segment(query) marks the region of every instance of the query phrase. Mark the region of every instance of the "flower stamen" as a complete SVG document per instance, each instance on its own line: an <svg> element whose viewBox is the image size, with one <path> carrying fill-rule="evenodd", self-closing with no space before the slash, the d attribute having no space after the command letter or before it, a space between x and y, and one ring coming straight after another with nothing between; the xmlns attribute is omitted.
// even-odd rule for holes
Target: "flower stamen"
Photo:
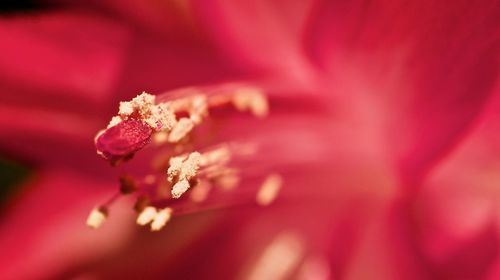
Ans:
<svg viewBox="0 0 500 280"><path fill-rule="evenodd" d="M172 209L168 207L158 211L158 212L154 218L154 219L151 224L151 230L153 231L157 231L163 228L170 219L172 214Z"/></svg>
<svg viewBox="0 0 500 280"><path fill-rule="evenodd" d="M146 225L154 220L156 215L157 215L157 211L155 207L149 206L145 208L144 208L140 214L138 215L137 220L136 219L137 224L142 226Z"/></svg>
<svg viewBox="0 0 500 280"><path fill-rule="evenodd" d="M256 196L256 200L259 205L266 206L272 203L276 198L283 184L283 180L281 176L277 174L270 174L265 180L262 184Z"/></svg>
<svg viewBox="0 0 500 280"><path fill-rule="evenodd" d="M97 207L92 210L87 219L86 224L90 227L96 229L102 226L107 217L108 213L107 209L104 207Z"/></svg>
<svg viewBox="0 0 500 280"><path fill-rule="evenodd" d="M213 87L180 89L156 96L144 92L131 100L120 102L118 114L112 117L106 129L98 132L95 138L97 153L107 160L114 166L125 163L133 158L135 154L153 142L152 148L158 150L151 158L152 171L135 176L130 174L122 175L119 179L120 192L102 207L93 209L86 224L95 228L99 227L107 217L107 209L116 198L122 195L137 195L137 201L134 207L137 212L136 223L141 226L149 225L152 231L161 230L170 219L173 213L179 214L186 210L201 208L197 204L215 202L207 199L211 190L215 187L225 191L233 190L242 179L242 170L236 166L231 166L238 159L255 155L254 143L243 144L237 143L221 143L200 148L196 137L191 136L196 127L202 124L209 117L209 109L227 106L233 107L242 112L250 112L255 116L261 118L268 114L267 99L258 88L239 85L224 85ZM257 200L260 205L267 205L273 201L281 186L281 177L274 175L261 188ZM181 197L187 192L191 192L187 201ZM171 146L167 149L163 148L165 143ZM245 201L251 203L251 199L246 196ZM232 204L226 201L224 205Z"/></svg>

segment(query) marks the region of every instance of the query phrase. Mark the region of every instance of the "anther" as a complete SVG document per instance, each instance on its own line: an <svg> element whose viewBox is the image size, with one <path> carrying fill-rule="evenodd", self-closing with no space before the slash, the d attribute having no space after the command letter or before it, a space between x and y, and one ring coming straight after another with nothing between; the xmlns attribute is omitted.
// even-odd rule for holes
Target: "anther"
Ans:
<svg viewBox="0 0 500 280"><path fill-rule="evenodd" d="M166 223L170 220L172 212L172 209L168 207L158 211L158 212L154 218L154 219L151 224L151 230L153 231L157 231L164 227Z"/></svg>
<svg viewBox="0 0 500 280"><path fill-rule="evenodd" d="M267 177L262 184L257 194L256 199L257 203L260 205L264 206L268 205L274 201L278 194L278 193L282 186L283 182L283 180L281 176L277 174L272 174Z"/></svg>
<svg viewBox="0 0 500 280"><path fill-rule="evenodd" d="M149 207L144 208L140 214L138 216L136 221L139 225L143 226L153 221L155 218L157 214L157 209L151 206L147 206Z"/></svg>
<svg viewBox="0 0 500 280"><path fill-rule="evenodd" d="M185 137L193 128L194 127L194 123L191 119L187 118L181 118L175 125L170 133L168 137L168 141L172 143L175 143L179 141Z"/></svg>
<svg viewBox="0 0 500 280"><path fill-rule="evenodd" d="M167 171L168 179L169 181L174 183L171 194L173 198L178 198L190 188L189 180L195 177L198 170L201 157L201 154L197 152L193 152L187 156L182 156L174 157L170 159L170 166Z"/></svg>
<svg viewBox="0 0 500 280"><path fill-rule="evenodd" d="M173 198L180 198L190 187L188 180L184 179L179 181L173 186L171 193Z"/></svg>
<svg viewBox="0 0 500 280"><path fill-rule="evenodd" d="M95 229L99 228L104 222L106 220L108 213L107 209L104 207L97 207L99 208L94 208L89 215L86 222L87 226L88 226Z"/></svg>
<svg viewBox="0 0 500 280"><path fill-rule="evenodd" d="M245 88L238 89L234 95L232 102L237 109L241 111L249 111L253 113L257 117L261 118L267 116L269 110L267 100L260 90L255 88L247 87L243 87Z"/></svg>

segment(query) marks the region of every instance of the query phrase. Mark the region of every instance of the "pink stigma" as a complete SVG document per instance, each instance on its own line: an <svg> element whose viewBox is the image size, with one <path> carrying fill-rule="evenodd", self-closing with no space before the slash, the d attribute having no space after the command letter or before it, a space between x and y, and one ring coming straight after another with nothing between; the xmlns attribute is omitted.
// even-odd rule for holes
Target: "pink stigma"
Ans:
<svg viewBox="0 0 500 280"><path fill-rule="evenodd" d="M119 123L116 125L105 130L96 140L96 147L98 152L104 157L112 162L127 158L131 156L150 142L152 133L152 128L142 121L133 119L129 119Z"/></svg>

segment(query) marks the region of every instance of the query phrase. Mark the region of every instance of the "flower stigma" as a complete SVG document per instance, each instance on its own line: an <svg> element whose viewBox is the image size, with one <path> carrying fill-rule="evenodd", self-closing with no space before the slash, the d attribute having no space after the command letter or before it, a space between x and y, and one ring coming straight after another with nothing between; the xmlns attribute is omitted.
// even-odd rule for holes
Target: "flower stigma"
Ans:
<svg viewBox="0 0 500 280"><path fill-rule="evenodd" d="M221 113L234 111L247 112L260 119L268 115L269 107L267 99L261 89L252 86L237 84L224 84L215 86L182 88L154 96L144 92L129 101L120 102L117 115L112 117L106 128L98 132L95 138L96 153L120 170L119 183L119 191L105 203L92 210L87 221L88 227L99 228L108 217L108 210L115 200L124 195L137 196L134 208L137 213L136 222L139 226L149 226L151 231L157 231L163 228L173 216L225 205L237 204L243 202L230 197L226 199L210 195L213 192L224 193L235 190L244 177L253 179L245 173L243 161L252 159L257 151L256 143L248 142L211 142L204 139L212 139L217 132L210 125L208 129L196 129L206 121L217 122L218 115L211 116L212 111ZM244 203L251 202L260 205L268 205L275 199L282 184L282 177L274 173L265 178L260 188L255 188L251 197L245 198ZM151 170L143 174L136 174L145 167L144 160L149 163ZM140 168L129 167L135 163L139 163ZM135 156L140 151L141 155Z"/></svg>

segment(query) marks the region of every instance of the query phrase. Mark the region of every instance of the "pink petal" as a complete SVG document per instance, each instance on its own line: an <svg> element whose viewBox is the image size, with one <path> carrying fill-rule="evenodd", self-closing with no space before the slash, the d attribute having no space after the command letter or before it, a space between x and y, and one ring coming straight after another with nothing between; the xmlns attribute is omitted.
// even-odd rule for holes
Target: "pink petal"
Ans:
<svg viewBox="0 0 500 280"><path fill-rule="evenodd" d="M110 253L116 250L129 239L133 224L129 220L128 209L124 210L122 202L114 205L111 211L112 219L107 220L99 231L93 231L85 226L86 217L95 204L104 201L113 191L109 182L96 180L91 177L68 170L60 169L38 173L35 177L31 179L29 191L20 194L4 215L0 230L0 244L2 248L0 274L3 279L49 278L62 270L101 255Z"/></svg>
<svg viewBox="0 0 500 280"><path fill-rule="evenodd" d="M429 168L457 142L488 100L498 75L497 62L499 46L496 40L498 36L500 8L493 0L474 4L467 1L454 2L452 6L445 2L423 1L408 3L388 1L369 2L365 1L323 1L314 10L307 37L310 52L317 65L329 73L332 88L336 88L336 94L342 96L355 94L364 99L376 98L379 102L372 105L386 113L385 119L388 142L402 173L403 185L416 185ZM365 84L360 91L359 84Z"/></svg>
<svg viewBox="0 0 500 280"><path fill-rule="evenodd" d="M220 49L240 65L252 68L261 68L270 70L289 78L289 82L297 81L307 81L313 78L310 66L305 59L301 44L301 37L312 1L299 1L295 2L285 1L218 1L195 1L194 9L203 26Z"/></svg>
<svg viewBox="0 0 500 280"><path fill-rule="evenodd" d="M417 204L420 216L418 220L421 230L419 241L424 252L435 266L439 267L442 273L453 274L454 268L460 267L463 273L469 273L478 277L488 270L493 269L499 264L494 264L498 254L498 230L500 213L497 206L500 195L498 188L500 181L498 170L500 159L499 131L500 111L500 91L496 91L483 113L478 117L474 127L469 132L462 142L439 164L424 182L424 187L417 197Z"/></svg>
<svg viewBox="0 0 500 280"><path fill-rule="evenodd" d="M119 24L110 19L101 17L98 13L84 12L72 9L45 14L27 15L2 19L5 23L0 30L8 39L0 47L5 58L0 63L0 71L6 73L0 80L5 79L1 86L0 132L3 149L37 162L60 161L68 155L74 155L71 159L63 159L74 163L76 158L86 163L89 156L94 157L94 149L86 149L92 145L94 136L117 110L118 102L128 99L145 90L157 93L174 86L192 83L194 78L201 82L216 79L231 72L211 51L209 47L192 39L178 40L174 43L169 39L138 30L127 23ZM24 56L15 55L20 51Z"/></svg>
<svg viewBox="0 0 500 280"><path fill-rule="evenodd" d="M85 12L63 11L38 15L32 14L3 18L0 33L2 39L0 50L0 66L2 90L2 102L15 105L30 106L39 106L43 104L47 107L62 109L74 107L76 111L83 109L91 110L90 106L96 106L107 100L117 78L123 62L123 55L127 45L128 33L126 29L111 20Z"/></svg>
<svg viewBox="0 0 500 280"><path fill-rule="evenodd" d="M166 36L175 35L176 38L193 39L199 36L190 7L189 1L173 1L151 0L105 0L107 1L93 0L81 1L77 2L69 0L52 0L59 6L63 6L64 8L77 9L81 8L90 9L117 19L131 25L138 27L143 32L153 33L157 36Z"/></svg>
<svg viewBox="0 0 500 280"><path fill-rule="evenodd" d="M45 154L42 158L51 159L63 154L63 147L73 141L91 141L102 121L102 108L109 100L122 66L124 52L128 42L128 31L113 21L84 12L58 11L45 14L29 14L21 16L14 16L1 19L0 36L1 40L0 49L0 103L0 133L3 148L26 157L31 160L39 158L41 154Z"/></svg>

